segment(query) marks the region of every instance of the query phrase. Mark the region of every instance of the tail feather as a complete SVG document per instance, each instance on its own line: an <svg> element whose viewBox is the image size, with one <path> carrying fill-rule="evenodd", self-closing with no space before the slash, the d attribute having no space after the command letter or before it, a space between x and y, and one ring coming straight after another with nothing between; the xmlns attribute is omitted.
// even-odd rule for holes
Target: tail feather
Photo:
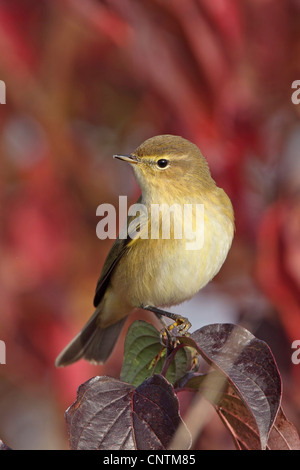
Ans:
<svg viewBox="0 0 300 470"><path fill-rule="evenodd" d="M116 323L104 328L100 328L97 323L100 312L98 308L96 310L90 319L79 333L65 348L56 359L55 364L57 367L69 365L83 358L94 364L102 364L108 359L114 347L123 327L127 317L123 318Z"/></svg>

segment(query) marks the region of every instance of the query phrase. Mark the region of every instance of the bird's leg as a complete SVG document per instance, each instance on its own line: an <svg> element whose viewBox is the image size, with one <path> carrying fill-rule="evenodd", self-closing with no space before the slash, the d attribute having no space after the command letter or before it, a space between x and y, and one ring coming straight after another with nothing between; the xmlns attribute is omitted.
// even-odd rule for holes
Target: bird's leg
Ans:
<svg viewBox="0 0 300 470"><path fill-rule="evenodd" d="M191 324L188 319L177 314L170 312L165 311L152 306L146 305L141 305L140 308L147 310L148 310L154 313L160 318L163 316L167 317L175 321L173 323L167 327L168 333L169 333L175 328L176 328L179 334L182 335L187 334L188 331L191 326Z"/></svg>

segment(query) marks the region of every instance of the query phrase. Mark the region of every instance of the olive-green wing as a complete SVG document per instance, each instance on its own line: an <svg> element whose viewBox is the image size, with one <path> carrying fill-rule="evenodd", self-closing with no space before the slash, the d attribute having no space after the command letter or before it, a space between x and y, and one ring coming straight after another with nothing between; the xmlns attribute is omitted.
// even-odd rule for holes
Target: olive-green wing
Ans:
<svg viewBox="0 0 300 470"><path fill-rule="evenodd" d="M117 238L111 248L106 259L99 279L97 283L96 290L94 298L94 305L96 308L99 304L105 292L107 287L110 280L110 277L115 267L126 251L127 251L129 243L132 242L132 238L128 235L126 239ZM127 228L131 221L135 218L131 216L127 218ZM141 203L141 196L137 202L137 203Z"/></svg>
<svg viewBox="0 0 300 470"><path fill-rule="evenodd" d="M101 300L103 296L109 282L111 274L117 264L127 249L127 244L132 240L128 237L127 239L121 240L117 238L110 251L108 255L104 264L102 272L99 279L97 283L95 295L94 300L94 306L97 307Z"/></svg>

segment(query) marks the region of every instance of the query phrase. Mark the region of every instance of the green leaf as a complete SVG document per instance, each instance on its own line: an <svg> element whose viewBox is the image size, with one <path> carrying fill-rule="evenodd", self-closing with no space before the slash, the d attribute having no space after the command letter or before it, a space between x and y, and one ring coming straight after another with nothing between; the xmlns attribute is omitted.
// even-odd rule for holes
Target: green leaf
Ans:
<svg viewBox="0 0 300 470"><path fill-rule="evenodd" d="M166 350L161 344L159 338L159 331L153 326L146 322L138 320L131 324L128 330L125 341L124 352L124 356L120 379L137 387L145 380L155 374L160 374L165 360ZM167 380L173 384L178 380L190 369L191 357L189 350L186 348L179 349L169 367L166 376Z"/></svg>

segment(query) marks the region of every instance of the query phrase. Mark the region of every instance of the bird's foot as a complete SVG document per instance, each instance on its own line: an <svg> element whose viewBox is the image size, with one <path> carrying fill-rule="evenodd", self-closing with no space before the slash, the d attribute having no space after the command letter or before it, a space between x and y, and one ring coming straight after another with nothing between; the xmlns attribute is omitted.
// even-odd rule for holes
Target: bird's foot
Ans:
<svg viewBox="0 0 300 470"><path fill-rule="evenodd" d="M189 335L188 330L190 329L191 325L191 324L189 321L186 317L182 317L178 315L178 316L174 323L171 324L166 328L171 332L175 329L178 334L181 335Z"/></svg>
<svg viewBox="0 0 300 470"><path fill-rule="evenodd" d="M165 311L152 306L146 305L139 306L143 309L148 310L156 314L160 319L163 315L175 321L160 332L160 336L161 342L165 343L166 341L170 341L171 337L178 336L189 336L188 330L192 326L188 319L177 314L170 312Z"/></svg>

